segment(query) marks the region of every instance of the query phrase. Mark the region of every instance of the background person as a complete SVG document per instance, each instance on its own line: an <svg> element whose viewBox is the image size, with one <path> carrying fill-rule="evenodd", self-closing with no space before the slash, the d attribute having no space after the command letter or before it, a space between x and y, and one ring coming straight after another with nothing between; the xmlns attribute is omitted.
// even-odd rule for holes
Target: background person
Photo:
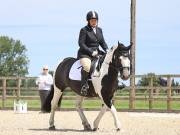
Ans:
<svg viewBox="0 0 180 135"><path fill-rule="evenodd" d="M44 112L43 107L43 103L44 105L45 100L48 95L51 88L51 86L53 83L53 79L51 74L49 74L48 66L43 66L42 72L38 77L36 81L37 86L38 84L39 93L41 104L41 112Z"/></svg>

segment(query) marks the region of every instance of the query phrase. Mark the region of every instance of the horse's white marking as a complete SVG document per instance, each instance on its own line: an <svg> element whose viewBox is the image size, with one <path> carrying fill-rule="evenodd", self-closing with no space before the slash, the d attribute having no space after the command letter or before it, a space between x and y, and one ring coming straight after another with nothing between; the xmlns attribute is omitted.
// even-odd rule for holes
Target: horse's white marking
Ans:
<svg viewBox="0 0 180 135"><path fill-rule="evenodd" d="M103 77L108 74L109 64L111 61L112 63L112 59L114 51L116 50L118 46L113 46L113 48L108 51L104 60L102 64L101 68L99 72L100 72L100 76L99 77L93 76L92 77L92 82L96 92L101 98L102 99L103 99L101 93L102 86L101 83Z"/></svg>
<svg viewBox="0 0 180 135"><path fill-rule="evenodd" d="M118 118L116 108L115 109L114 105L112 105L110 110L113 116L114 120L115 123L114 123L117 129L121 129L121 124Z"/></svg>
<svg viewBox="0 0 180 135"><path fill-rule="evenodd" d="M82 107L82 103L84 99L85 98L81 96L77 96L76 104L76 108L82 121L82 124L85 126L89 126L90 125L85 115L84 114Z"/></svg>
<svg viewBox="0 0 180 135"><path fill-rule="evenodd" d="M53 79L54 85L53 83L54 87L54 93L53 98L51 102L51 112L49 122L50 127L53 127L54 125L54 119L55 111L58 106L58 102L60 97L62 94L61 90L58 88L57 87L55 83L55 78L56 72L54 74ZM58 69L57 68L57 66L56 69L55 71Z"/></svg>
<svg viewBox="0 0 180 135"><path fill-rule="evenodd" d="M105 104L101 109L101 110L96 118L93 123L93 127L96 128L98 128L99 123L105 113L107 109L107 106Z"/></svg>
<svg viewBox="0 0 180 135"><path fill-rule="evenodd" d="M54 125L54 119L55 111L58 106L58 102L60 97L62 94L61 90L56 87L56 85L54 85L54 93L53 98L51 102L51 112L49 122L50 127L53 127Z"/></svg>
<svg viewBox="0 0 180 135"><path fill-rule="evenodd" d="M114 106L113 104L111 108L112 109L107 109L110 110L114 119L114 123L117 129L121 129L122 126L118 118L117 112L115 107ZM100 121L102 118L108 107L105 105L101 108L101 111L100 112L93 123L95 129L96 128L97 130Z"/></svg>
<svg viewBox="0 0 180 135"><path fill-rule="evenodd" d="M122 67L130 67L130 61L128 57L120 56Z"/></svg>
<svg viewBox="0 0 180 135"><path fill-rule="evenodd" d="M120 58L119 58L121 61L122 67L126 68L124 69L123 70L123 76L129 76L129 72L130 72L128 68L130 68L130 62L129 58L124 56L120 56Z"/></svg>

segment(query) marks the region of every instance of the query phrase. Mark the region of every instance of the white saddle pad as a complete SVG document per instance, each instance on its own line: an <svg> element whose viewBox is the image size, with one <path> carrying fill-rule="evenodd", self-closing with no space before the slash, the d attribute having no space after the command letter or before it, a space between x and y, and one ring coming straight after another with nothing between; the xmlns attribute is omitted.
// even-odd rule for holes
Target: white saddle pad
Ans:
<svg viewBox="0 0 180 135"><path fill-rule="evenodd" d="M70 70L69 77L71 80L81 80L81 73L82 65L80 64L80 60L79 60L75 62L72 66Z"/></svg>
<svg viewBox="0 0 180 135"><path fill-rule="evenodd" d="M81 72L82 66L80 62L80 60L79 60L75 62L72 66L69 73L69 78L72 80L76 80L81 81ZM97 77L101 74L100 73L96 71L92 73L91 77L94 76L92 77ZM96 67L98 62L97 60L95 67Z"/></svg>

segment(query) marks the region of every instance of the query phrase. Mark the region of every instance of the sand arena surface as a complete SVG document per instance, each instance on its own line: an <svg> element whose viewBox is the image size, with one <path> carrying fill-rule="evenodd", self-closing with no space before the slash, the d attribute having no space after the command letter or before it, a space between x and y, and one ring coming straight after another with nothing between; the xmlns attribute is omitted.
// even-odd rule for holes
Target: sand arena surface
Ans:
<svg viewBox="0 0 180 135"><path fill-rule="evenodd" d="M122 124L122 129L120 132L116 132L115 127L113 123L114 122L112 116L110 112L107 112L102 119L99 126L99 130L95 132L84 132L80 119L76 111L72 111L56 112L55 119L55 124L57 131L48 131L49 123L48 125L49 118L49 114L41 114L37 111L29 111L25 114L17 114L12 111L4 111L0 110L0 135L180 135L180 114L154 113L142 113L122 112L118 112L118 116ZM86 111L85 113L91 125L96 117L99 111Z"/></svg>

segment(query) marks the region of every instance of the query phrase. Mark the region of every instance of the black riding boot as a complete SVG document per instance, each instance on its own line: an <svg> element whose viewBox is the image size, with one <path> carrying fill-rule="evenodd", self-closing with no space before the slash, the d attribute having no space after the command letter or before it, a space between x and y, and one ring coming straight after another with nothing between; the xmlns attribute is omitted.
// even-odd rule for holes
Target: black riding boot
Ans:
<svg viewBox="0 0 180 135"><path fill-rule="evenodd" d="M84 70L82 70L81 73L81 94L86 96L89 88L88 81L88 79L89 73Z"/></svg>

